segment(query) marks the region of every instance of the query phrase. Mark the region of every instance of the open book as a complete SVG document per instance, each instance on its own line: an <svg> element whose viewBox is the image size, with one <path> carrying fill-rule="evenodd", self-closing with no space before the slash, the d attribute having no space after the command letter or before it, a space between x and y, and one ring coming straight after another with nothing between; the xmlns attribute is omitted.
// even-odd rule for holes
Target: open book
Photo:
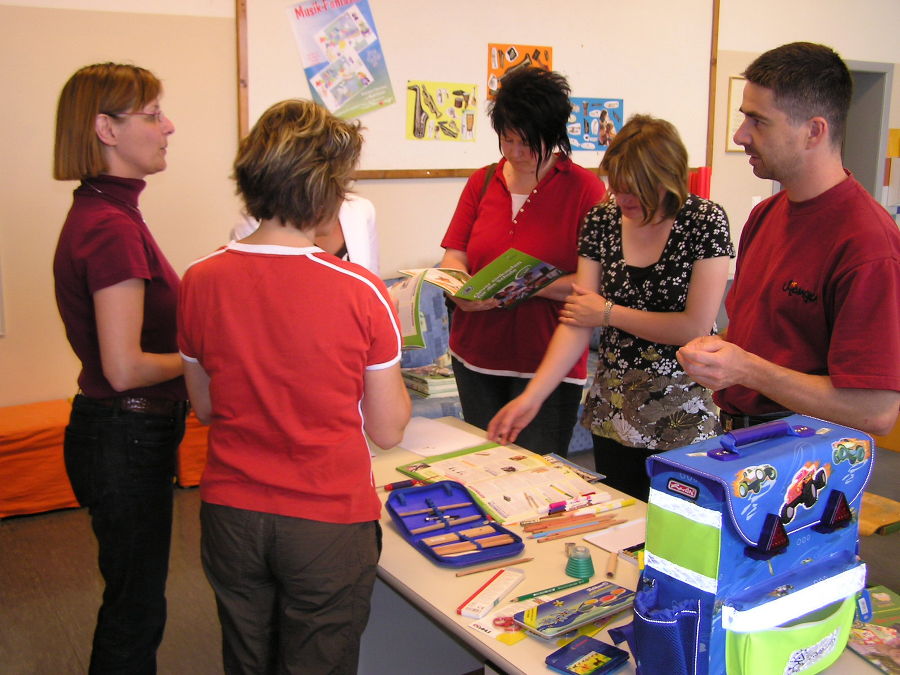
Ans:
<svg viewBox="0 0 900 675"><path fill-rule="evenodd" d="M404 347L425 347L419 309L422 284L426 282L435 285L454 297L469 300L496 299L500 308L507 308L535 294L542 288L566 273L562 270L512 247L496 258L473 276L461 270L449 268L426 268L399 270L409 278L391 286L390 292L397 305L401 320L401 327Z"/></svg>
<svg viewBox="0 0 900 675"><path fill-rule="evenodd" d="M866 622L856 620L851 629L847 646L867 660L880 670L891 675L900 675L900 596L885 586L875 586L868 589L871 602L872 617Z"/></svg>
<svg viewBox="0 0 900 675"><path fill-rule="evenodd" d="M432 457L397 467L398 471L413 478L428 482L450 480L462 483L484 510L500 522L514 522L539 516L551 504L573 499L590 494L594 503L609 499L610 495L598 485L591 484L569 466L550 456L542 456L523 449L488 444Z"/></svg>
<svg viewBox="0 0 900 675"><path fill-rule="evenodd" d="M457 298L472 300L496 299L501 307L508 307L534 294L539 290L564 274L562 270L516 249L510 248L472 276L461 270L446 268L430 268L406 270L400 270L400 273L412 277L420 276L425 281L438 286Z"/></svg>

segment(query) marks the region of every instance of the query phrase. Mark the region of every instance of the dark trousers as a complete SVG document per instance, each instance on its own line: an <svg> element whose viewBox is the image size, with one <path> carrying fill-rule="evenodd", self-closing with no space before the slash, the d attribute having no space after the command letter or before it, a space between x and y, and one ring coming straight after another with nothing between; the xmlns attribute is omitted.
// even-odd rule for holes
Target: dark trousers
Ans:
<svg viewBox="0 0 900 675"><path fill-rule="evenodd" d="M596 470L607 477L602 482L628 495L644 501L648 501L650 486L650 479L646 470L646 459L660 451L626 446L608 438L592 435Z"/></svg>
<svg viewBox="0 0 900 675"><path fill-rule="evenodd" d="M516 440L515 444L540 454L556 453L564 458L567 454L582 397L583 389L581 385L563 382L550 394L531 423L522 430ZM468 368L455 357L452 363L465 421L485 430L490 421L501 408L524 391L529 381L525 378L500 376L480 373Z"/></svg>
<svg viewBox="0 0 900 675"><path fill-rule="evenodd" d="M163 416L121 411L102 406L83 396L76 396L65 435L64 452L66 469L77 500L89 509L92 527L98 543L98 562L105 586L94 635L89 673L118 673L132 675L156 672L156 651L161 641L166 619L165 591L170 545L176 452L184 433L184 415Z"/></svg>
<svg viewBox="0 0 900 675"><path fill-rule="evenodd" d="M357 672L360 640L368 620L381 543L380 525L375 521L352 524L336 524L240 509L203 502L201 506L201 552L204 571L215 593L222 631L224 672L230 675L315 674L353 675Z"/></svg>

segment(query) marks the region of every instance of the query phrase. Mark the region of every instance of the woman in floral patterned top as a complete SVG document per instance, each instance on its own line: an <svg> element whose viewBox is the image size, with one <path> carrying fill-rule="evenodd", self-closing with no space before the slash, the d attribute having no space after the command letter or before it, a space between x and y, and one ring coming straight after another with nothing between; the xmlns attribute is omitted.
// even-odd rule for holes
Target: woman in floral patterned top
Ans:
<svg viewBox="0 0 900 675"><path fill-rule="evenodd" d="M687 152L675 128L667 121L637 114L623 127L606 152L600 166L609 178L610 197L587 214L580 234L577 279L560 315L560 322L539 369L523 393L502 409L489 424L490 439L510 443L583 349L595 327L600 326L599 364L586 404L582 422L593 433L595 464L610 486L645 500L650 490L644 464L647 456L720 434L710 392L687 377L674 356L677 348L695 337L711 333L727 280L729 258L734 256L727 218L720 205L687 193L688 168Z"/></svg>

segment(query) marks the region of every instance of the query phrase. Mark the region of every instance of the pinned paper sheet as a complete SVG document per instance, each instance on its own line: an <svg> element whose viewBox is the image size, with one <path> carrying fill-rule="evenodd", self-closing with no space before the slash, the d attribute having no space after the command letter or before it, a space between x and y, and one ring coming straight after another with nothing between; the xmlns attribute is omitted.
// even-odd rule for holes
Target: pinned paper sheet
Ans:
<svg viewBox="0 0 900 675"><path fill-rule="evenodd" d="M599 531L585 535L583 539L609 552L615 553L623 549L645 542L646 526L646 518L639 518Z"/></svg>
<svg viewBox="0 0 900 675"><path fill-rule="evenodd" d="M434 419L422 417L412 417L398 446L427 458L433 456L482 445L486 443L485 437L452 426Z"/></svg>

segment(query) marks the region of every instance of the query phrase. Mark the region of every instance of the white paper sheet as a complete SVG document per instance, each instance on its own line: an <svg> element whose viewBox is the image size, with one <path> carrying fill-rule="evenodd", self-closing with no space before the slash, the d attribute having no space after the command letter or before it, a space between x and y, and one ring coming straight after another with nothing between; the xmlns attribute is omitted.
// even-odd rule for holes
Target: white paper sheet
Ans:
<svg viewBox="0 0 900 675"><path fill-rule="evenodd" d="M583 539L609 552L615 553L625 548L639 544L645 541L646 527L646 518L639 518L607 529L587 534Z"/></svg>
<svg viewBox="0 0 900 675"><path fill-rule="evenodd" d="M424 457L428 457L482 445L488 441L485 437L462 430L437 420L423 417L412 417L405 430L403 438L398 446Z"/></svg>

